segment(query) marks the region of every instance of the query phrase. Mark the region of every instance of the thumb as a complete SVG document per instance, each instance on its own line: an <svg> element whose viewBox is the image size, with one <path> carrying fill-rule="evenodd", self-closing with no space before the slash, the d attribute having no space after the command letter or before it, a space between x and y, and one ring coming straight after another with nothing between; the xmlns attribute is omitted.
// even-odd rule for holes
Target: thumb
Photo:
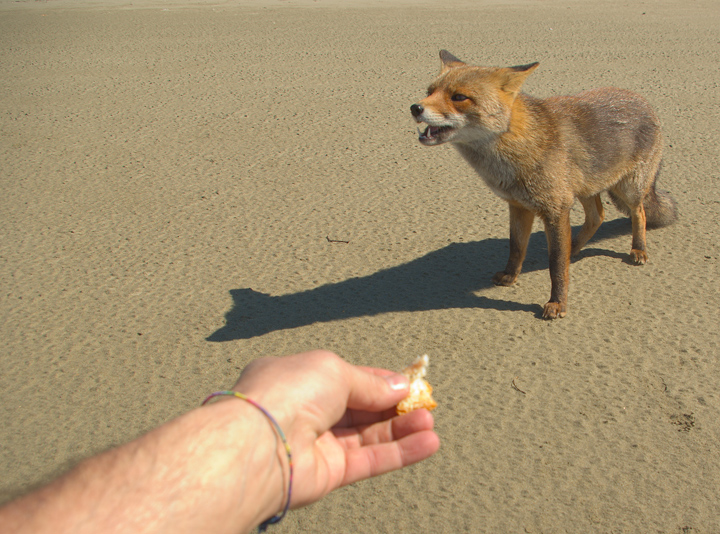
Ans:
<svg viewBox="0 0 720 534"><path fill-rule="evenodd" d="M347 375L348 385L348 400L347 407L350 409L376 412L385 410L395 405L409 394L409 379L403 375L380 369L349 366Z"/></svg>

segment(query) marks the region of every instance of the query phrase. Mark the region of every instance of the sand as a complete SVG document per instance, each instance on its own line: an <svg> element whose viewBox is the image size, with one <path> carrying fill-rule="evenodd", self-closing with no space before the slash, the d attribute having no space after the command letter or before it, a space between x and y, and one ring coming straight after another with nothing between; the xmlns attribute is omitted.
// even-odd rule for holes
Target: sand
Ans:
<svg viewBox="0 0 720 534"><path fill-rule="evenodd" d="M1 2L0 12L0 503L52 478L82 458L127 440L197 405L208 392L231 386L245 364L258 357L326 347L353 363L399 369L420 354L429 353L442 449L432 459L408 469L340 490L314 506L293 512L274 533L491 532L642 532L707 534L720 532L719 193L718 189L720 8L714 0L645 2L426 2L271 1L205 3L171 2ZM631 223L608 203L606 222L572 266L568 317L550 323L539 318L550 291L545 236L536 222L524 273L513 288L494 287L489 279L507 261L507 206L484 186L450 146L421 147L408 110L438 71L440 47L476 64L511 65L541 61L524 88L539 97L610 85L639 91L653 103L664 125L667 146L660 187L672 191L681 211L677 225L648 232L649 263L641 268L628 264ZM578 205L572 222L583 221Z"/></svg>

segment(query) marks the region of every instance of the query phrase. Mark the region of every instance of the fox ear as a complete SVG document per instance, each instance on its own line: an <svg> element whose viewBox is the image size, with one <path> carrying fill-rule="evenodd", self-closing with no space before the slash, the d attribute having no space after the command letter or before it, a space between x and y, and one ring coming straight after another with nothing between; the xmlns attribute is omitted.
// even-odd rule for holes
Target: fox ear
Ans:
<svg viewBox="0 0 720 534"><path fill-rule="evenodd" d="M442 63L441 74L453 68L460 67L466 64L445 49L440 50L440 58Z"/></svg>
<svg viewBox="0 0 720 534"><path fill-rule="evenodd" d="M501 71L503 76L502 83L502 88L506 91L513 94L517 94L528 75L538 67L539 62L534 62L534 63L506 68Z"/></svg>

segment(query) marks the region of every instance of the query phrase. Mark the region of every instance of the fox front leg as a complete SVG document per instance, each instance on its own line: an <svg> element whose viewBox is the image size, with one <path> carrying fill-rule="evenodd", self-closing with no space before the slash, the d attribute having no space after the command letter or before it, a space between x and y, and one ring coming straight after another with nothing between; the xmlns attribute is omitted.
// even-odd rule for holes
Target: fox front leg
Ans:
<svg viewBox="0 0 720 534"><path fill-rule="evenodd" d="M549 261L549 268L551 280L551 296L549 301L544 305L543 318L548 319L562 318L566 315L569 278L570 255L571 249L571 235L570 214L569 210L556 217L544 217L545 231L548 243Z"/></svg>
<svg viewBox="0 0 720 534"><path fill-rule="evenodd" d="M509 204L510 216L510 255L506 266L504 270L495 274L493 278L493 283L502 286L508 286L513 284L516 280L521 271L523 262L524 261L535 215L534 213L520 206Z"/></svg>

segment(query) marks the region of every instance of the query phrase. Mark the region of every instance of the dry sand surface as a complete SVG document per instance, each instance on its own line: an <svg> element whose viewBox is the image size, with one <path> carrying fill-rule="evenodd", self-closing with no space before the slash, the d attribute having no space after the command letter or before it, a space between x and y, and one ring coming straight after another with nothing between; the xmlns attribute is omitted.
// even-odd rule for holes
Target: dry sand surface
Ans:
<svg viewBox="0 0 720 534"><path fill-rule="evenodd" d="M54 476L80 459L129 439L193 407L209 392L232 385L242 367L257 357L327 347L353 363L398 369L423 352L430 355L442 449L432 459L411 468L340 490L314 506L293 512L274 532L720 533L719 190L717 184L720 111L720 6L715 0L646 2L343 2L271 0L220 4L180 2L0 2L0 501L5 501ZM408 110L438 71L440 47L474 64L511 65L541 61L524 90L541 97L611 84L638 91L652 102L665 125L666 151L660 187L671 191L681 208L678 224L648 233L650 262L642 268L629 265L630 222L608 203L606 223L571 267L569 315L551 323L539 318L550 289L544 234L536 222L524 273L513 288L494 287L489 279L505 265L508 248L507 205L488 190L450 146L421 147ZM583 219L578 205L572 222Z"/></svg>

